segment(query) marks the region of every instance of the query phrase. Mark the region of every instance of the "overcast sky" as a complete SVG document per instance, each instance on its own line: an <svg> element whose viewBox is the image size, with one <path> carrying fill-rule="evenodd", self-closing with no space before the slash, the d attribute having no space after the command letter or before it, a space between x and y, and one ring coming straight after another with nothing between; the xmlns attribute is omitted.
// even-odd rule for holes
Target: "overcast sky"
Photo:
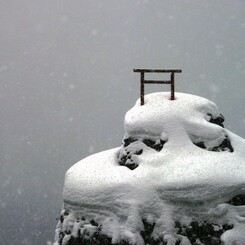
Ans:
<svg viewBox="0 0 245 245"><path fill-rule="evenodd" d="M0 162L1 166L0 177L0 235L2 244L43 244L53 239L55 227L62 205L62 191L65 171L74 163L92 153L120 146L123 135L123 122L126 111L132 107L139 95L139 75L133 73L133 68L175 68L182 69L182 73L176 75L176 91L200 95L214 101L226 119L225 127L245 138L245 115L244 111L245 99L245 0L201 0L183 1L151 0L74 0L70 1L60 0L21 0L0 0L0 113L1 117L0 130ZM168 86L152 86L148 85L145 92L169 90Z"/></svg>

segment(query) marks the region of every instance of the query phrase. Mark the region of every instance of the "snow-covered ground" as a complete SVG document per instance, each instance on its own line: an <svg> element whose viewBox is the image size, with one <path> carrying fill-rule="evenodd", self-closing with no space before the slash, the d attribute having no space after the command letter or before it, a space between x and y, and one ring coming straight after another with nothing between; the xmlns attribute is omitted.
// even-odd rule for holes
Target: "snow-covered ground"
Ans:
<svg viewBox="0 0 245 245"><path fill-rule="evenodd" d="M82 160L70 168L66 173L64 189L64 208L70 211L62 226L72 226L73 233L65 236L63 240L69 240L70 235L76 236L78 227L74 226L74 220L79 216L95 221L102 226L102 233L112 238L113 243L125 240L132 244L143 245L144 241L140 233L144 228L142 220L155 224L152 236L156 238L160 238L169 245L175 244L178 239L184 245L191 244L187 237L177 233L175 226L177 221L182 225L188 226L192 220L203 221L218 224L229 224L235 226L222 234L221 239L225 245L245 245L245 206L234 206L224 203L238 194L245 194L245 140L222 127L220 122L222 118L216 105L209 100L193 95L177 93L174 101L169 100L169 93L156 93L145 96L145 105L141 106L139 99L133 108L126 113L124 125L125 130L124 144L120 147L92 155ZM156 144L162 143L162 148L157 150L144 143L145 139ZM119 158L124 158L125 166L119 164ZM58 224L56 242L61 228L61 224ZM93 234L92 226L87 225L86 229ZM134 165L133 171L129 166L133 161ZM224 146L224 142L229 143L228 147Z"/></svg>

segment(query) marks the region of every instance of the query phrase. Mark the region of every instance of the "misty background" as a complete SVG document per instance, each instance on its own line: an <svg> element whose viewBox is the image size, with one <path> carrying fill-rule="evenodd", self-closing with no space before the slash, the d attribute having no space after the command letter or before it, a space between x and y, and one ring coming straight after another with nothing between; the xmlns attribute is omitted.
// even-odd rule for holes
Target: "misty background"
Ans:
<svg viewBox="0 0 245 245"><path fill-rule="evenodd" d="M133 68L173 68L182 69L182 74L176 74L176 91L194 94L213 100L226 118L225 127L245 138L245 115L244 111L245 99L245 1L239 0L205 0L188 1L156 0L149 1L145 0L74 0L70 1L60 0L21 0L0 0L0 145L0 244L49 244L53 241L55 228L62 206L62 192L65 172L75 163L90 154L115 147L120 146L123 135L123 122L125 113L132 107L139 96L139 73L133 73ZM146 87L146 93L157 91L169 91L169 86L150 85Z"/></svg>

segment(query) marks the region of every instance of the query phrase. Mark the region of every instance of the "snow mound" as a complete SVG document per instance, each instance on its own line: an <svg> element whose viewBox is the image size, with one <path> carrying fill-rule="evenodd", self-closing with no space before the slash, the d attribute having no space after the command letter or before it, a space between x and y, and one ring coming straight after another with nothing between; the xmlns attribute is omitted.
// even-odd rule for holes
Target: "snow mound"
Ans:
<svg viewBox="0 0 245 245"><path fill-rule="evenodd" d="M155 93L145 96L145 105L141 106L139 99L133 108L127 112L124 123L125 133L122 146L87 157L70 168L66 173L64 189L64 206L66 210L70 210L67 226L79 216L83 216L102 225L102 233L112 238L112 243L117 243L121 240L125 240L132 244L143 245L144 243L141 233L144 229L143 220L155 224L152 236L156 239L160 239L169 245L179 241L184 245L191 244L187 236L178 234L175 227L176 221L183 225L188 225L194 220L213 222L218 220L220 224L231 224L233 228L223 233L221 239L225 245L234 244L245 244L245 227L244 223L245 207L237 207L227 204L221 204L238 194L245 194L245 140L223 128L223 117L214 103L206 99L192 95L180 93L176 93L176 100L169 100L169 93Z"/></svg>

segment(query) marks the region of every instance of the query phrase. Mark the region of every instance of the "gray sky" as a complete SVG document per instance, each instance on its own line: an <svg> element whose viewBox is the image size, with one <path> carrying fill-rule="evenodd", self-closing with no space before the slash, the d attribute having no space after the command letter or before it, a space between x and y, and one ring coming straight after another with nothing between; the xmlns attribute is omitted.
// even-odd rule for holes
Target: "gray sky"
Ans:
<svg viewBox="0 0 245 245"><path fill-rule="evenodd" d="M154 0L150 1L138 0L133 1L127 0L75 0L71 1L59 0L21 0L0 1L0 112L1 117L0 132L0 161L1 166L0 177L0 237L4 244L42 244L53 239L56 221L62 206L62 191L65 171L73 164L91 153L119 146L123 135L123 120L126 112L139 96L139 75L132 72L132 68L178 68L184 71L176 76L176 91L200 95L214 101L226 119L225 126L245 138L245 115L244 111L245 99L244 85L245 81L245 2L241 0L205 0L180 1ZM146 86L146 92L169 90L169 87L153 86Z"/></svg>

